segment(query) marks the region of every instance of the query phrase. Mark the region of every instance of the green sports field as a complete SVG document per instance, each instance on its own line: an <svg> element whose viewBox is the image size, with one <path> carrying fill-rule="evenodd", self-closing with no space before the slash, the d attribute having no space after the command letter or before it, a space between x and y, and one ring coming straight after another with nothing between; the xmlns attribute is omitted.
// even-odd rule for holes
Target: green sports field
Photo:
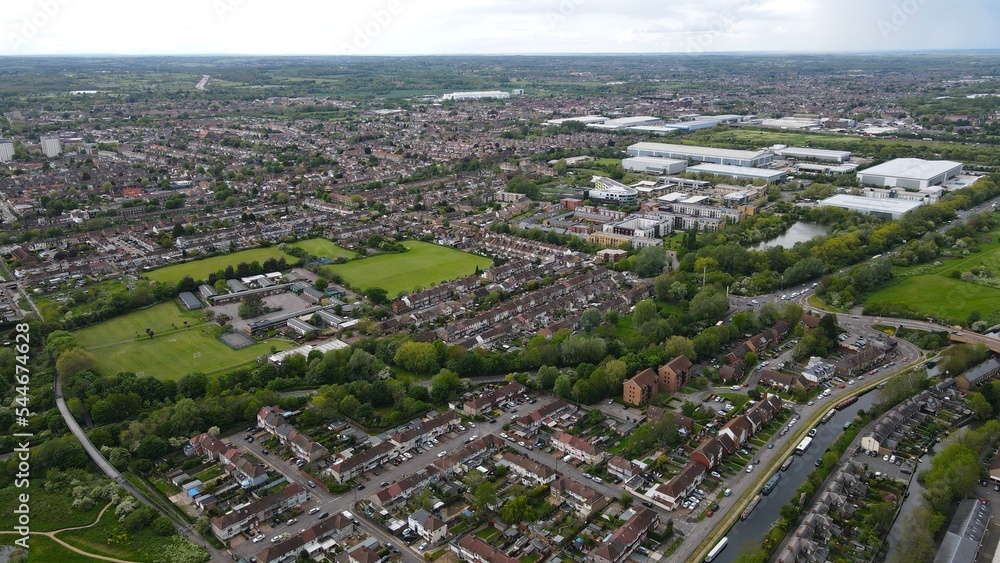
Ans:
<svg viewBox="0 0 1000 563"><path fill-rule="evenodd" d="M184 312L175 302L171 301L125 315L75 332L78 343L96 357L98 370L103 374L113 374L123 371L142 373L162 379L176 379L196 370L208 374L224 371L254 361L258 356L269 353L272 345L279 350L290 348L292 343L281 340L263 342L238 350L233 350L215 338L219 328L216 324L205 324L196 313ZM149 327L155 335L151 340L144 332Z"/></svg>
<svg viewBox="0 0 1000 563"><path fill-rule="evenodd" d="M489 268L492 263L491 259L445 247L418 241L406 241L402 243L411 250L401 254L385 254L352 261L345 264L326 266L322 270L337 273L354 288L364 290L373 287L379 287L385 289L391 297L420 288L426 288L438 283L474 274L477 266L481 269Z"/></svg>
<svg viewBox="0 0 1000 563"><path fill-rule="evenodd" d="M262 263L269 258L277 258L285 257L290 264L298 260L276 247L268 248L255 248L224 255L168 266L147 272L143 274L148 279L174 285L186 276L190 276L196 280L204 280L210 273L222 270L231 264L234 268L241 262L251 263L255 261Z"/></svg>
<svg viewBox="0 0 1000 563"><path fill-rule="evenodd" d="M299 241L291 245L297 247L314 256L328 258L332 260L339 256L343 256L347 258L352 258L357 255L353 252L343 248L329 240L321 238L315 238L307 240Z"/></svg>

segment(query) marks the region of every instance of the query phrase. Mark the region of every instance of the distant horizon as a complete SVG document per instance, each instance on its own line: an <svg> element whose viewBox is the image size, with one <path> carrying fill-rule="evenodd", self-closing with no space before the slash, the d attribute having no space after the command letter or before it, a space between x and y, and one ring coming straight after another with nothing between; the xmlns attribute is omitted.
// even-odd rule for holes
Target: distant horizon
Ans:
<svg viewBox="0 0 1000 563"><path fill-rule="evenodd" d="M677 56L690 57L713 56L811 56L815 55L838 56L878 55L887 54L901 55L1000 53L1000 46L987 48L966 48L919 50L897 50L821 51L709 51L694 55L684 52L546 52L532 53L528 52L488 53L423 53L417 54L395 53L367 54L277 53L227 53L223 52L185 53L59 53L33 54L8 54L0 53L0 59L27 58L97 58L102 57L125 58L160 57L192 58L209 57L239 58L243 57L262 58L334 58L357 59L395 58L496 57L612 57Z"/></svg>
<svg viewBox="0 0 1000 563"><path fill-rule="evenodd" d="M994 0L964 0L954 3L914 0L674 0L667 5L653 0L517 0L364 0L350 4L303 0L276 7L261 0L178 0L137 3L126 0L8 0L0 28L0 55L91 56L447 56L451 54L500 56L752 53L862 53L967 51L1000 49L1000 13Z"/></svg>

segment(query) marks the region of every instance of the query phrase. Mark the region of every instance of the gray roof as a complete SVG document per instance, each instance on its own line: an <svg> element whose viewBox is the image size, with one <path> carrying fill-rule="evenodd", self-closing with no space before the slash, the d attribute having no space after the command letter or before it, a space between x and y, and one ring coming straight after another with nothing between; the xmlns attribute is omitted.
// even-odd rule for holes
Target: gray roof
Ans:
<svg viewBox="0 0 1000 563"><path fill-rule="evenodd" d="M189 309L200 309L202 306L201 302L198 299L193 293L189 292L181 292L178 296L181 300L185 307Z"/></svg>
<svg viewBox="0 0 1000 563"><path fill-rule="evenodd" d="M909 179L928 180L962 166L962 163L943 160L926 160L915 158L897 158L861 171L858 175L870 175L896 177Z"/></svg>
<svg viewBox="0 0 1000 563"><path fill-rule="evenodd" d="M950 525L947 533L935 558L933 563L964 563L974 561L991 519L991 512L989 506L980 499L967 499L961 502Z"/></svg>
<svg viewBox="0 0 1000 563"><path fill-rule="evenodd" d="M965 373L961 375L971 385L975 385L979 383L981 379L987 377L992 373L1000 368L1000 360L994 357L976 366Z"/></svg>

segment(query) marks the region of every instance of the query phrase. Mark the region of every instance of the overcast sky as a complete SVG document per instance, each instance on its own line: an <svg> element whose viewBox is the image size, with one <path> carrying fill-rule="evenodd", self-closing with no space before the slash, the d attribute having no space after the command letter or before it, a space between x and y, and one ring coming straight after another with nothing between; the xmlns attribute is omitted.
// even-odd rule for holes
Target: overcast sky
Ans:
<svg viewBox="0 0 1000 563"><path fill-rule="evenodd" d="M830 52L1000 48L1000 10L995 0L315 0L4 0L0 45L0 55L59 54L314 54L318 55L584 53L644 53L736 51Z"/></svg>

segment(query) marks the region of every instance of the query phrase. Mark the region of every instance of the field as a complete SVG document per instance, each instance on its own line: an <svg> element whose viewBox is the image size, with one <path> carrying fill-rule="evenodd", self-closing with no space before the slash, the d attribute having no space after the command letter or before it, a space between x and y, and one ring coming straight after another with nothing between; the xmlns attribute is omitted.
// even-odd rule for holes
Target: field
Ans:
<svg viewBox="0 0 1000 563"><path fill-rule="evenodd" d="M344 256L348 258L352 258L357 255L353 252L343 248L329 240L321 238L314 238L308 240L298 241L293 245L316 257L325 257L332 260L340 256Z"/></svg>
<svg viewBox="0 0 1000 563"><path fill-rule="evenodd" d="M992 313L1000 308L1000 289L993 288L935 274L911 276L868 297L868 303L883 302L905 303L917 311L931 315L959 321L966 319L971 311L979 311L984 318L989 317Z"/></svg>
<svg viewBox="0 0 1000 563"><path fill-rule="evenodd" d="M1000 243L989 242L980 245L980 252L951 259L941 260L941 266L921 265L894 269L894 275L899 281L869 296L867 303L890 302L907 304L915 311L956 321L964 321L971 311L978 311L985 320L1000 310L1000 289L995 287L1000 280ZM980 279L977 283L951 277L952 271L966 272L976 267L982 267L992 272L990 277ZM994 231L990 236L993 241L998 232Z"/></svg>
<svg viewBox="0 0 1000 563"><path fill-rule="evenodd" d="M30 558L31 563L92 563L96 560L91 557L79 554L65 548L47 536L37 535L32 535L29 540ZM20 535L10 532L0 532L0 542L11 545Z"/></svg>
<svg viewBox="0 0 1000 563"><path fill-rule="evenodd" d="M175 302L161 304L82 329L74 333L81 346L91 351L97 360L97 369L104 374L113 374L123 371L130 371L169 380L175 379L194 371L210 374L224 371L253 361L260 355L269 353L272 346L279 350L289 349L293 344L282 340L267 341L239 350L232 350L214 337L220 328L213 324L204 324L197 316L184 313ZM154 338L150 339L145 333L146 327L153 330ZM189 328L182 326L187 320Z"/></svg>
<svg viewBox="0 0 1000 563"><path fill-rule="evenodd" d="M335 272L354 288L362 291L372 287L379 287L385 289L391 297L420 288L426 288L438 283L473 274L477 265L481 270L490 267L491 261L487 258L428 243L416 241L407 241L403 243L410 251L400 254L385 254L352 261L345 264L323 267L324 271Z"/></svg>
<svg viewBox="0 0 1000 563"><path fill-rule="evenodd" d="M278 258L285 257L291 264L298 260L275 247L255 248L224 255L168 266L144 273L146 278L168 284L175 284L186 276L190 276L196 280L204 280L210 273L224 269L231 264L234 268L241 262L251 263L254 261L263 262L269 258Z"/></svg>
<svg viewBox="0 0 1000 563"><path fill-rule="evenodd" d="M189 327L203 324L203 320L198 312L183 311L174 299L148 308L123 315L112 320L78 330L74 334L81 347L90 348L133 340L139 337L147 338L145 331L148 327L154 332L154 336L185 327L185 321Z"/></svg>

